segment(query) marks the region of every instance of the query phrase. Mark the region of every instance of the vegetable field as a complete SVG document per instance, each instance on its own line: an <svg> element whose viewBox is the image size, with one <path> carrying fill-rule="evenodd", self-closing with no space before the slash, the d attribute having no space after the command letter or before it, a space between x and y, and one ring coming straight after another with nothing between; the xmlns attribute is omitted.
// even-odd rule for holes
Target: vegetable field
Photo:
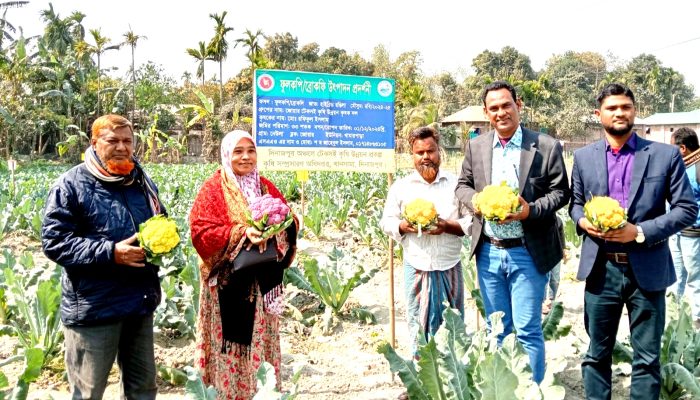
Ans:
<svg viewBox="0 0 700 400"><path fill-rule="evenodd" d="M269 369L259 370L260 398L339 399L389 399L406 390L417 399L528 398L583 398L580 382L580 357L587 347L582 312L583 285L573 280L579 241L572 222L564 215L569 260L563 265L559 299L544 323L548 338L548 379L539 389L529 382L522 351L513 339L500 349L493 347L493 337L485 332L473 265L464 269L465 288L469 294L464 317L449 311L443 331L436 338L420 347L421 363L410 361L403 307L401 252L381 231L378 224L387 191L386 174L311 173L308 181L302 184L293 173L265 173L275 183L304 221L297 259L286 275L286 307L282 325L283 383L285 394L275 393ZM63 341L58 313L61 268L41 255L39 239L44 201L52 182L69 167L63 165L35 164L20 167L13 176L0 165L0 366L0 398L64 398L67 394L61 348ZM148 164L145 168L158 186L164 204L184 235L178 251L163 260L162 277L163 300L155 314L156 356L159 367L159 398L211 398L212 392L203 386L192 363L199 288L198 257L190 242L187 215L199 187L217 165L172 165ZM692 330L686 303L679 307L669 300L668 325L663 343L664 398L700 398L700 335ZM623 396L629 383L629 347L624 324L620 329L615 379L615 393ZM388 257L391 252L395 262L394 287L397 344L388 344L390 319Z"/></svg>

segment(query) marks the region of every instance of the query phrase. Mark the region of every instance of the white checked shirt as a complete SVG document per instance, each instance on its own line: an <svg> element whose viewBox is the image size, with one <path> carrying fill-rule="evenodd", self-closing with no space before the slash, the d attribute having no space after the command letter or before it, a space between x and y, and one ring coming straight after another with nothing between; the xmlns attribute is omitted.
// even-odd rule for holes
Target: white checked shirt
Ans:
<svg viewBox="0 0 700 400"><path fill-rule="evenodd" d="M519 188L519 172L522 140L523 135L521 127L519 125L516 131L505 147L502 146L497 133L494 134L491 179L491 184L499 186L503 180L511 188ZM483 232L488 236L500 239L519 238L524 236L524 232L520 221L515 221L505 224L499 224L495 222L484 220Z"/></svg>
<svg viewBox="0 0 700 400"><path fill-rule="evenodd" d="M406 205L417 198L421 198L434 204L440 218L447 220L456 220L466 234L472 222L472 217L468 213L466 208L461 206L455 195L455 189L457 182L457 176L451 173L439 170L435 180L431 183L426 182L415 169L411 174L396 181L389 190L380 224L383 231L403 246L403 256L405 261L418 270L429 271L442 271L454 267L460 259L460 253L462 245L462 238L452 234L444 233L440 235L423 234L419 238L416 233L399 234L399 225L402 219L402 213Z"/></svg>

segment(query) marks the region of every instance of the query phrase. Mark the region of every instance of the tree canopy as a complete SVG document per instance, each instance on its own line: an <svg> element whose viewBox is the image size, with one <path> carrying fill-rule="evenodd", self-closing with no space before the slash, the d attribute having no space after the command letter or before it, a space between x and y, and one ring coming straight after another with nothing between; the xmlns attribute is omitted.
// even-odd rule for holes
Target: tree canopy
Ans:
<svg viewBox="0 0 700 400"><path fill-rule="evenodd" d="M645 117L657 112L686 111L700 107L693 88L678 71L663 65L663 61L651 54L642 54L622 63L614 55L571 51L553 55L538 72L528 56L510 45L498 50L486 49L472 59L470 75L462 77L445 72L430 76L423 73L421 52L415 50L392 55L382 43L377 44L369 59L337 47L322 48L317 42L303 43L291 32L267 34L261 30L244 27L238 37L234 37L234 29L225 23L227 12L209 14L214 23L214 37L191 39L198 46L183 49L194 61L183 75L186 79L183 84L166 75L162 67L152 61L136 67L134 55L138 42L146 38L130 30L123 35L124 43L115 42L97 29L84 26L85 14L76 11L65 17L56 13L51 3L39 14L44 33L36 38L25 38L20 28L12 24L9 9L23 6L27 1L0 2L0 150L7 156L18 153L36 155L55 154L58 143L75 143L76 148L81 147L79 131L87 131L90 121L103 112L123 112L140 126L156 126L164 132L189 129L175 112L181 106L212 102L213 108L202 124L211 140L217 140L222 128L250 122L253 69L263 68L388 77L396 81L395 124L399 137L419 125L435 124L444 117L466 106L481 105L481 95L484 85L495 80L507 80L513 84L524 103L523 121L559 137L574 140L583 136L595 104L595 95L605 84L616 81L628 84L635 93L639 115ZM122 44L131 52L132 65L127 76L115 76L110 67L102 65L102 55L107 51L123 51ZM234 77L225 82L221 78L230 45L243 47L248 62ZM211 60L218 64L218 74L209 79L205 73ZM444 129L447 144L459 136L454 130ZM194 73L197 83L190 80Z"/></svg>

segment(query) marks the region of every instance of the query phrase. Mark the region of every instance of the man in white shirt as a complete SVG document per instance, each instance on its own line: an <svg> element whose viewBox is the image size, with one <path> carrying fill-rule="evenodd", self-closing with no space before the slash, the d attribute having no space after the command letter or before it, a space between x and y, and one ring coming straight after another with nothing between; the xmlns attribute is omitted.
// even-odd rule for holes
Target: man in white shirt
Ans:
<svg viewBox="0 0 700 400"><path fill-rule="evenodd" d="M447 301L451 307L464 313L464 292L460 254L462 243L461 237L466 234L471 224L471 215L461 206L454 193L457 182L456 174L440 170L439 132L429 127L422 127L411 132L409 139L415 171L395 182L389 190L380 225L385 232L401 244L403 248L407 317L410 333L413 340L412 346L413 354L416 355L419 332L427 338L435 333L442 322L443 302ZM437 225L432 230L422 230L421 235L402 215L406 205L417 198L429 201L435 205L438 215Z"/></svg>

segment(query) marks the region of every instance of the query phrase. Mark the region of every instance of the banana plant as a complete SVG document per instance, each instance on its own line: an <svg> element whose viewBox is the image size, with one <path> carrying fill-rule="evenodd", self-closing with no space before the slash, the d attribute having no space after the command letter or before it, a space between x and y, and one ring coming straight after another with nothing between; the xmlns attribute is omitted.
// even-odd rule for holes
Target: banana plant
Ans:
<svg viewBox="0 0 700 400"><path fill-rule="evenodd" d="M64 141L56 143L56 147L58 152L59 157L63 157L67 153L72 150L80 151L84 149L83 145L89 143L90 139L85 132L81 131L78 126L74 125L69 125L65 127L67 135ZM72 131L75 133L68 133Z"/></svg>

